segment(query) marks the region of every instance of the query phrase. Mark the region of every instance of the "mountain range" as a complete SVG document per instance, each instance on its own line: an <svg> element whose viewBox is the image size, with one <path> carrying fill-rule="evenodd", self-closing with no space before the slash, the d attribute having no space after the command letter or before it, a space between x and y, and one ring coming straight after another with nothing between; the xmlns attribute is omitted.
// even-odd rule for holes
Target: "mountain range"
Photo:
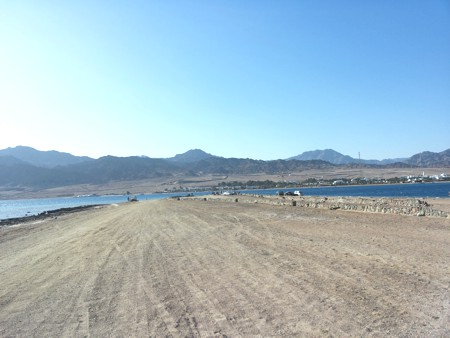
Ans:
<svg viewBox="0 0 450 338"><path fill-rule="evenodd" d="M332 149L326 149L323 150L308 151L296 156L289 158L290 159L301 160L305 160L320 159L335 164L339 165L346 164L352 164L356 163L359 164L372 164L383 165L401 162L407 163L408 158L401 158L378 160L374 160L356 159L351 157L347 155L344 155Z"/></svg>
<svg viewBox="0 0 450 338"><path fill-rule="evenodd" d="M22 187L29 187L38 189L79 184L99 184L118 181L140 180L165 177L169 178L182 175L189 176L198 176L206 174L220 174L224 175L265 173L270 174L280 174L311 169L321 169L358 166L378 168L395 167L450 167L450 149L439 153L423 152L406 159L399 159L378 161L374 160L359 160L339 153L331 149L311 151L283 160L264 161L260 160L232 158L225 158L209 154L199 149L190 150L185 153L177 155L171 158L158 159L141 156L122 157L106 156L97 159L93 159L85 156L81 157L55 151L39 151L30 147L18 147L0 150L0 186L5 188Z"/></svg>

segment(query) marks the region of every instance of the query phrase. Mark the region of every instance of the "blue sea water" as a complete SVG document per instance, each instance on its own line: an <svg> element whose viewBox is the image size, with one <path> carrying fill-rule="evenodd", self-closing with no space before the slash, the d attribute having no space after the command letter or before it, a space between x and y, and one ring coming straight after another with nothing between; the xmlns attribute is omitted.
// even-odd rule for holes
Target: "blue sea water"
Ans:
<svg viewBox="0 0 450 338"><path fill-rule="evenodd" d="M372 197L398 197L423 198L427 197L438 198L448 198L450 190L450 182L442 182L438 183L426 183L404 184L376 185L346 186L334 186L302 188L280 189L272 189L254 190L254 193L259 194L276 193L277 191L292 192L299 190L306 196L349 196Z"/></svg>
<svg viewBox="0 0 450 338"><path fill-rule="evenodd" d="M427 197L440 198L449 198L450 186L450 182L443 183L403 184L381 185L351 186L317 187L305 188L241 190L240 193L265 194L274 194L281 189L283 192L299 190L306 196L351 196L374 197L410 197L423 198ZM36 215L43 212L62 208L101 204L109 204L122 203L127 201L127 196L121 195L114 196L108 195L106 196L99 196L72 198L20 199L22 200L0 200L0 219L19 217L30 215ZM149 194L137 195L138 200L150 200L167 198L184 194L180 193L171 193L169 194ZM210 192L193 193L198 196L209 194Z"/></svg>
<svg viewBox="0 0 450 338"><path fill-rule="evenodd" d="M127 202L129 196L121 195L106 195L104 196L68 197L60 198L25 199L11 200L0 200L0 219L13 218L39 214L46 211L87 205L112 204ZM181 193L165 193L163 194L147 194L135 195L140 200L148 200L168 198L179 195L184 195ZM207 193L194 193L194 195L201 195Z"/></svg>

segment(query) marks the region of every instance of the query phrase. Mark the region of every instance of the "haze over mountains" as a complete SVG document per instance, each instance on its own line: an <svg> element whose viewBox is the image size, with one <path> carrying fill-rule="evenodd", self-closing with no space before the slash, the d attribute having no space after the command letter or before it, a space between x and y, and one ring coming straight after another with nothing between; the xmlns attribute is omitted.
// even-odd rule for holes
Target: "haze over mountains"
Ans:
<svg viewBox="0 0 450 338"><path fill-rule="evenodd" d="M96 159L71 155L55 151L41 151L28 147L18 147L0 150L0 187L23 187L44 188L80 184L100 184L115 181L141 180L164 177L189 176L198 176L206 174L220 174L224 175L237 174L253 174L257 173L276 174L315 169L362 166L366 167L383 168L393 167L397 168L408 167L450 167L450 149L438 153L424 152L415 155L409 158L378 161L374 160L359 160L339 153L330 149L307 152L286 160L265 161L249 159L225 158L209 154L199 149L190 150L185 153L177 155L171 158L158 159L141 156L122 157L106 156Z"/></svg>

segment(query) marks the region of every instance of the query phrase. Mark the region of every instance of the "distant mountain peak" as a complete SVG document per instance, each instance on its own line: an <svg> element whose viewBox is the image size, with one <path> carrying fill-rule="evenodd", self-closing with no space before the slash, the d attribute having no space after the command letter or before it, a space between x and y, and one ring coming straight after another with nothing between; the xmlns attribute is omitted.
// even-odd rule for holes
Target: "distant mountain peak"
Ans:
<svg viewBox="0 0 450 338"><path fill-rule="evenodd" d="M353 158L347 155L344 155L332 149L326 149L322 150L307 151L302 153L302 154L289 158L289 160L300 160L304 161L311 160L321 160L340 165L341 164L345 164L354 163L355 161Z"/></svg>
<svg viewBox="0 0 450 338"><path fill-rule="evenodd" d="M427 151L422 152L414 155L407 160L407 163L413 165L427 167L448 166L450 162L450 148L438 153Z"/></svg>
<svg viewBox="0 0 450 338"><path fill-rule="evenodd" d="M384 165L401 162L406 162L407 158L385 159L380 161L378 160L357 159L347 155L344 155L332 149L326 149L322 150L306 151L299 155L287 159L290 160L321 160L326 161L337 165L356 164L369 164Z"/></svg>
<svg viewBox="0 0 450 338"><path fill-rule="evenodd" d="M58 166L63 166L82 162L92 160L91 158L85 156L81 157L72 155L68 153L55 151L56 150L44 151L37 150L31 147L25 146L18 146L14 147L9 147L0 151L0 156L11 156L22 161L37 167L41 167L50 168Z"/></svg>
<svg viewBox="0 0 450 338"><path fill-rule="evenodd" d="M200 149L191 149L184 153L175 155L174 157L170 158L167 159L174 162L183 163L190 163L202 160L213 157L216 157Z"/></svg>

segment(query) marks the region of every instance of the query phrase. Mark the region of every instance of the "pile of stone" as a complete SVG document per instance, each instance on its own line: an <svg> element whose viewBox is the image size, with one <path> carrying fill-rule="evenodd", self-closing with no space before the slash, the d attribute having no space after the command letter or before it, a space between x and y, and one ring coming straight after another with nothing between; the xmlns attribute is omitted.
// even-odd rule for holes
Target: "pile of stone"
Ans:
<svg viewBox="0 0 450 338"><path fill-rule="evenodd" d="M425 201L417 199L389 198L381 198L377 199L367 198L337 197L300 197L296 202L297 206L317 208L325 208L333 210L339 209L357 211L379 213L406 215L442 217L449 217L449 213L444 211L434 209Z"/></svg>
<svg viewBox="0 0 450 338"><path fill-rule="evenodd" d="M315 208L320 208L334 210L339 209L353 211L405 215L440 217L450 217L448 212L434 209L425 201L419 199L409 198L381 198L351 197L322 197L312 196L290 197L285 197L261 195L252 195L244 194L239 196L239 202L248 203L260 203L278 205L289 205L298 207ZM232 202L237 202L236 198L221 196L213 196L206 199L215 199Z"/></svg>

